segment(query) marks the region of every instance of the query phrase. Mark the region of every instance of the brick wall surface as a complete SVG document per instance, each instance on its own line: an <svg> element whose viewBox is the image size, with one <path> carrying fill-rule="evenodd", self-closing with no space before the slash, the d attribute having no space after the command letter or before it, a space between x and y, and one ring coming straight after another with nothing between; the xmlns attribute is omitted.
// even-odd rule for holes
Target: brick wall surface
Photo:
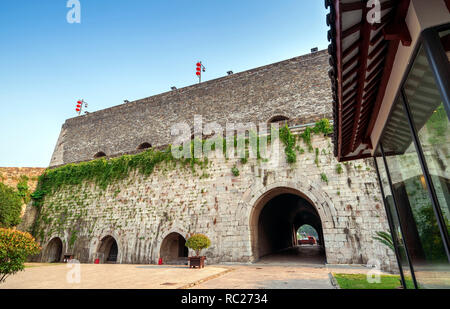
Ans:
<svg viewBox="0 0 450 309"><path fill-rule="evenodd" d="M212 241L212 246L205 251L209 263L224 262L250 262L259 258L255 252L255 226L250 222L259 200L269 192L282 188L290 188L310 201L319 213L322 224L327 258L328 263L366 263L372 259L379 260L385 270L395 269L395 261L392 254L386 247L372 239L376 231L387 231L388 227L373 166L371 160L360 160L344 166L341 175L336 170L337 162L333 156L330 137L314 136L313 147L319 149L318 167L315 162L315 152L301 154L293 166L286 163L283 144L279 146L280 160L275 163L251 159L244 165L237 159L212 158L204 171L198 168L194 174L189 168L160 165L148 178L133 172L129 177L110 186L104 191L89 183L78 186L67 187L46 198L41 215L47 219L42 231L44 248L52 238L60 237L64 245L64 252L73 254L83 262L92 262L104 237L109 235L116 239L119 248L118 263L156 263L160 255L160 247L164 238L173 231L187 238L192 233L205 233ZM233 176L231 169L235 165L241 171L239 176ZM328 184L321 179L322 173L328 177Z"/></svg>
<svg viewBox="0 0 450 309"><path fill-rule="evenodd" d="M44 172L45 168L23 167L0 167L0 181L9 186L16 188L17 184L19 181L21 176L27 176L29 179L28 184L30 191L34 191L37 184L37 177L41 175Z"/></svg>
<svg viewBox="0 0 450 309"><path fill-rule="evenodd" d="M331 91L328 76L328 55L326 51L314 53L298 57L213 80L131 102L67 120L63 126L49 166L54 166L74 162L89 160L97 153L101 151L108 156L135 151L140 144L147 142L155 147L172 143L170 128L175 123L186 122L192 126L194 115L201 115L204 122L216 122L223 125L227 122L252 122L256 124L267 121L274 116L283 115L289 118L302 118L304 123L323 117L331 118Z"/></svg>

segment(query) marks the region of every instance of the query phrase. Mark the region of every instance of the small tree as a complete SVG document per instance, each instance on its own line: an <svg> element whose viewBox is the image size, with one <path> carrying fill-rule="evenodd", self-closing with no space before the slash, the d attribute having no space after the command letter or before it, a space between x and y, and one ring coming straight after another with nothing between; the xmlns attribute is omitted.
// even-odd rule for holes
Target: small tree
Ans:
<svg viewBox="0 0 450 309"><path fill-rule="evenodd" d="M23 201L20 195L12 188L0 182L0 227L13 227L20 223L20 218Z"/></svg>
<svg viewBox="0 0 450 309"><path fill-rule="evenodd" d="M208 248L211 244L211 242L209 238L205 235L201 234L195 234L189 238L186 242L185 246L195 251L197 256L199 256L201 250L204 249Z"/></svg>
<svg viewBox="0 0 450 309"><path fill-rule="evenodd" d="M23 270L25 268L24 264L28 256L35 255L41 251L41 247L29 233L10 229L0 228L0 283L4 282L8 276Z"/></svg>

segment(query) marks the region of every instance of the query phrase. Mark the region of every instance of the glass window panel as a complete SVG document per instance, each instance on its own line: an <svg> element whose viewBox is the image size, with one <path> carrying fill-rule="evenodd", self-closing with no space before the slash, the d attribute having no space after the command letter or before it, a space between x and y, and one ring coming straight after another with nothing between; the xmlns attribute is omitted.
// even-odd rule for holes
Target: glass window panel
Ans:
<svg viewBox="0 0 450 309"><path fill-rule="evenodd" d="M432 206L429 194L409 126L408 120L400 97L394 104L392 111L381 140L383 146L392 183L392 191L397 203L400 223L404 229L404 240L408 249L418 285L422 288L439 288L450 287L450 271L447 258Z"/></svg>
<svg viewBox="0 0 450 309"><path fill-rule="evenodd" d="M384 194L384 202L386 207L389 212L393 222L392 222L395 235L394 234L393 241L396 240L395 244L398 249L399 257L399 262L402 267L406 285L407 289L414 289L415 287L412 280L411 272L408 261L403 237L401 230L400 223L396 210L391 190L389 184L387 175L383 159L381 156L376 157L376 158L382 186Z"/></svg>
<svg viewBox="0 0 450 309"><path fill-rule="evenodd" d="M424 51L422 49L418 55L404 86L407 99L418 135L425 159L438 200L439 206L443 215L449 234L450 232L450 196L449 192L450 188L450 129L449 122L441 97Z"/></svg>
<svg viewBox="0 0 450 309"><path fill-rule="evenodd" d="M441 38L441 41L444 47L444 49L446 53L447 57L450 63L450 30L445 30L447 31L443 31L440 33L439 34Z"/></svg>

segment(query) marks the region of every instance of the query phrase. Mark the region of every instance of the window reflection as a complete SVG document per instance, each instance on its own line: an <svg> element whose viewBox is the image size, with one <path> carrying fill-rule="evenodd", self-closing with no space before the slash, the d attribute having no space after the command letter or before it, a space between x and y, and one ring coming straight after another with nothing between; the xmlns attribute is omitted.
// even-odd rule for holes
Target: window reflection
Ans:
<svg viewBox="0 0 450 309"><path fill-rule="evenodd" d="M435 83L431 70L427 64L427 59L422 49L418 55L415 63L405 83L405 92L414 122L432 181L447 228L450 228L450 197L449 193L450 181L449 156L450 158L450 132L449 121L438 89Z"/></svg>
<svg viewBox="0 0 450 309"><path fill-rule="evenodd" d="M441 38L441 42L443 46L446 53L447 57L449 60L450 63L450 30L445 30L447 31L443 31L439 34Z"/></svg>
<svg viewBox="0 0 450 309"><path fill-rule="evenodd" d="M412 280L411 271L407 257L407 254L401 229L400 224L399 218L395 209L395 206L392 194L390 188L386 171L382 156L378 156L376 159L381 183L383 189L384 195L385 200L384 201L392 219L393 229L395 230L391 232L396 234L392 236L398 251L399 257L399 263L401 264L406 285L406 289L413 289L415 288L414 284Z"/></svg>
<svg viewBox="0 0 450 309"><path fill-rule="evenodd" d="M412 137L403 103L400 98L395 103L381 142L384 149L392 183L392 190L396 200L401 224L405 233L404 237L419 286L425 288L450 287L450 275L447 258L427 187L417 153Z"/></svg>

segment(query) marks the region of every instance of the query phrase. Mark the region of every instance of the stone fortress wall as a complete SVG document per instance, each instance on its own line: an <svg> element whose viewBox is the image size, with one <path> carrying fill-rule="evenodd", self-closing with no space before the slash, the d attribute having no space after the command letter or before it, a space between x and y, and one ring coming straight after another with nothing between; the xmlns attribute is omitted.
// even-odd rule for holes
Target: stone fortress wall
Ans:
<svg viewBox="0 0 450 309"><path fill-rule="evenodd" d="M333 264L364 264L373 259L378 260L385 271L395 269L395 257L387 247L372 239L376 231L388 231L388 226L372 160L360 160L344 165L340 174L336 170L337 162L332 153L331 137L313 136L313 147L320 149L317 165L315 161L315 153L306 152L298 156L296 163L292 165L286 162L283 151L284 145L279 144L281 157L279 164L273 166L252 158L245 165L238 159L212 158L205 169L193 173L189 167L178 166L174 168L161 164L148 178L138 173L131 173L129 177L111 185L104 191L89 182L79 186L68 186L47 198L41 214L47 222L42 229L44 250L52 239L59 238L63 244L63 252L72 254L82 262L93 262L105 237L112 236L118 244L117 263L157 263L161 254L161 244L170 233L178 233L187 239L192 233L203 233L211 239L212 246L203 252L209 263L238 262L253 262L258 260L258 222L254 217L258 215L264 199L277 194L292 193L304 198L314 206L319 214L322 225L327 262ZM235 166L240 170L240 176L234 176L230 169ZM323 173L329 182L322 180Z"/></svg>
<svg viewBox="0 0 450 309"><path fill-rule="evenodd" d="M45 168L27 167L0 167L0 181L9 186L15 188L20 180L21 176L25 176L28 177L28 185L31 192L36 188L37 182L37 177L41 175L44 172Z"/></svg>
<svg viewBox="0 0 450 309"><path fill-rule="evenodd" d="M77 186L67 186L47 196L39 214L30 204L26 222L32 222L39 216L41 224L39 232L44 249L39 259L45 261L50 253L58 252L49 245L57 239L62 245L62 254L72 254L82 262L93 262L105 245L105 239L114 239L117 244L117 263L156 263L161 255L161 246L168 235L175 232L185 238L194 233L204 233L212 240L212 246L204 252L209 263L232 262L253 262L260 258L258 247L259 216L267 201L278 195L289 194L297 196L314 208L320 219L327 262L349 264L378 260L386 271L395 269L395 259L393 253L372 238L376 231L387 231L388 227L377 179L371 160L361 160L343 165L343 172L337 172L338 163L333 155L331 138L317 135L312 140L313 152L298 153L297 163L290 164L285 161L283 145L278 145L282 159L274 166L252 158L245 164L238 159L212 158L203 171L193 172L188 168L159 165L148 178L136 172L102 190L89 181ZM192 126L194 115L201 115L204 122L265 123L277 116L283 116L302 124L314 122L322 118L331 118L331 91L327 74L329 68L327 51L321 51L128 103L67 120L63 126L49 167L92 160L96 153L103 152L109 157L136 152L139 145L148 143L157 148L171 143L170 128L174 123L187 122ZM237 176L230 170L236 166L240 172ZM280 213L287 210L280 204ZM291 225L294 219L287 219Z"/></svg>
<svg viewBox="0 0 450 309"><path fill-rule="evenodd" d="M300 118L304 124L324 117L331 118L331 91L327 75L329 67L327 51L320 51L220 78L142 99L66 120L63 126L49 166L53 166L82 161L91 160L97 152L103 152L108 156L113 156L133 152L143 143L148 143L155 147L170 144L173 139L170 134L170 127L177 123L186 122L192 126L194 115L201 115L204 122L216 122L224 126L226 122L241 123L251 122L255 124L269 121L272 117L282 115L289 118Z"/></svg>

